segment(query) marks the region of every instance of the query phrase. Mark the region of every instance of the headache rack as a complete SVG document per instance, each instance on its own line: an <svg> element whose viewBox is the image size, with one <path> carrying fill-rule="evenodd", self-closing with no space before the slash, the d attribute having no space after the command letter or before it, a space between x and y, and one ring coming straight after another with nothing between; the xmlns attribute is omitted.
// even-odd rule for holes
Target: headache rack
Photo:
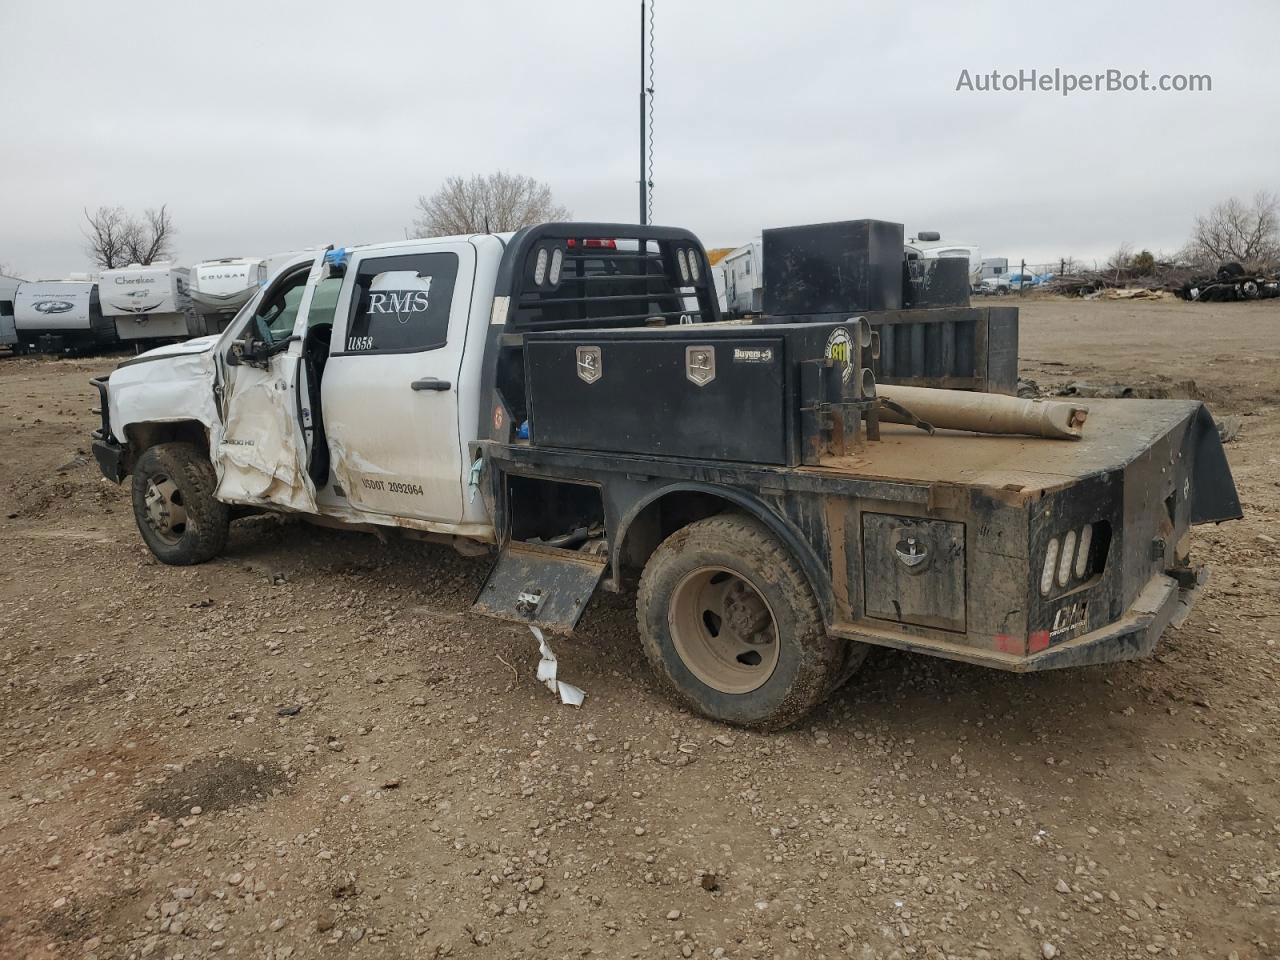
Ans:
<svg viewBox="0 0 1280 960"><path fill-rule="evenodd" d="M510 296L505 328L511 333L585 328L600 329L719 321L720 317L709 265L703 247L691 232L675 228L603 223L551 223L520 230L510 241L499 272L498 293Z"/></svg>
<svg viewBox="0 0 1280 960"><path fill-rule="evenodd" d="M479 436L503 443L521 440L529 415L525 384L525 335L575 330L598 331L719 322L721 316L706 252L694 234L680 228L614 223L563 222L538 225L517 231L506 246L498 272L493 319L489 329L483 395L494 400L480 410Z"/></svg>

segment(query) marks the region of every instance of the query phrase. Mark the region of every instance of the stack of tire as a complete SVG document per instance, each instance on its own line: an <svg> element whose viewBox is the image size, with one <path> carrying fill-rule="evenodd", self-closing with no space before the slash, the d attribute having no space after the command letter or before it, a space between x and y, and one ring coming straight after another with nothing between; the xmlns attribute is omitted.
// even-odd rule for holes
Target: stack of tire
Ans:
<svg viewBox="0 0 1280 960"><path fill-rule="evenodd" d="M1195 278L1184 285L1177 293L1183 300L1221 302L1274 298L1280 296L1280 278L1248 272L1241 263L1234 262L1221 265L1214 276Z"/></svg>

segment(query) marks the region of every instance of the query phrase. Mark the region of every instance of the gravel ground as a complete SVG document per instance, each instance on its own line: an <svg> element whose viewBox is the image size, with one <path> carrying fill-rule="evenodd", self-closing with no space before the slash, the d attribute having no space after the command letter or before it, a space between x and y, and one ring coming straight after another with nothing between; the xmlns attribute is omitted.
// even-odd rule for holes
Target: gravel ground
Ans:
<svg viewBox="0 0 1280 960"><path fill-rule="evenodd" d="M1048 386L1078 380L1196 390L1243 428L1228 448L1248 518L1199 533L1196 550L1216 571L1208 593L1183 629L1169 634L1150 661L1023 677L880 650L827 707L800 727L772 736L732 730L691 715L663 698L642 660L629 598L596 600L574 639L556 643L563 677L588 691L582 710L562 706L533 677L538 652L529 632L467 613L488 566L439 547L329 531L261 516L236 523L226 556L198 569L159 566L136 536L126 492L101 479L87 451L95 401L86 380L116 361L0 359L0 730L0 955L7 957L398 957L1053 958L1280 956L1280 595L1276 554L1280 533L1280 310L1273 304L1087 303L1049 300L1024 303L1023 372Z"/></svg>

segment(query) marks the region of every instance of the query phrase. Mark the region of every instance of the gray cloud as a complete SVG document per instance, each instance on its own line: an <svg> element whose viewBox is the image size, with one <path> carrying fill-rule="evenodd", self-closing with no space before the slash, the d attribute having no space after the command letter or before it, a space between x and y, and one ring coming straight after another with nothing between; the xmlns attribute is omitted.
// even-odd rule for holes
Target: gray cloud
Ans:
<svg viewBox="0 0 1280 960"><path fill-rule="evenodd" d="M1280 34L1280 6L1268 2L1009 5L737 2L733 5L657 0L655 217L695 229L708 245L735 245L768 225L867 216L898 220L1014 258L1102 257L1122 240L1169 251L1183 243L1195 214L1228 195L1280 188L1273 165L1280 141L1268 102L1276 71L1265 38ZM396 238L411 220L414 200L450 174L504 168L543 178L582 219L633 220L636 216L637 2L352 3L88 4L7 2L0 7L0 82L5 130L0 158L0 260L30 276L56 276L87 267L80 234L81 209L109 203L137 209L167 202L176 216L180 260ZM1212 74L1212 94L956 93L959 72L1054 68ZM1232 42L1209 42L1218 24L1240 27Z"/></svg>

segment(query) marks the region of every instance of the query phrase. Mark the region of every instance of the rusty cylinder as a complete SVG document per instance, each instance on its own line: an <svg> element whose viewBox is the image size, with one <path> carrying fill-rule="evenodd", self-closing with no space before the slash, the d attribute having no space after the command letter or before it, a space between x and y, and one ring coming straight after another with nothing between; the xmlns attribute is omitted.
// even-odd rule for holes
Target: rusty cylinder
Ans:
<svg viewBox="0 0 1280 960"><path fill-rule="evenodd" d="M1060 439L1080 439L1089 408L1078 403L1037 399L1025 399L997 394L895 385L877 384L877 394L900 405L917 417L940 429L950 429L992 434L1024 435ZM897 423L910 422L887 408L882 407L879 414L881 421Z"/></svg>

